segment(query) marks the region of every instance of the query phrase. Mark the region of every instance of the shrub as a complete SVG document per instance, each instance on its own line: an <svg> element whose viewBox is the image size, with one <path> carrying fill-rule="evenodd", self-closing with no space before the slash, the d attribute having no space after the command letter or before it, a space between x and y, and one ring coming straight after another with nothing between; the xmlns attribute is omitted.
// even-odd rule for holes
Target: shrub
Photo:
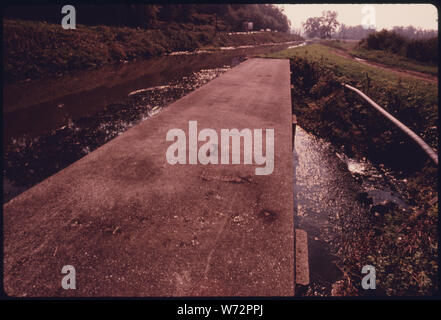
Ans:
<svg viewBox="0 0 441 320"><path fill-rule="evenodd" d="M373 33L360 41L359 44L362 48L370 50L384 50L411 59L423 62L429 62L433 64L437 64L438 56L438 41L437 37L426 39L418 39L410 40L392 31L382 30L382 31Z"/></svg>

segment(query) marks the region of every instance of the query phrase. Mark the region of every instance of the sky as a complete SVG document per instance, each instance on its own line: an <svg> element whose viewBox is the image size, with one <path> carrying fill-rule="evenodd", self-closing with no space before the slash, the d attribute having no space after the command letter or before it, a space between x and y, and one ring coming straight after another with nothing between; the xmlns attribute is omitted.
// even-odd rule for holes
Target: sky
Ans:
<svg viewBox="0 0 441 320"><path fill-rule="evenodd" d="M374 8L375 16L375 26L377 30L385 29L390 29L394 26L407 26L411 25L415 27L420 27L423 29L433 29L437 30L438 26L437 18L437 10L435 6L428 4L336 4L283 4L278 6L284 8L284 11L291 23L291 28L300 28L302 22L304 22L310 17L321 16L322 10L332 10L338 12L337 20L341 23L350 26L361 25L363 17L367 23L367 11L362 13L363 6L370 6ZM370 10L366 8L363 10Z"/></svg>

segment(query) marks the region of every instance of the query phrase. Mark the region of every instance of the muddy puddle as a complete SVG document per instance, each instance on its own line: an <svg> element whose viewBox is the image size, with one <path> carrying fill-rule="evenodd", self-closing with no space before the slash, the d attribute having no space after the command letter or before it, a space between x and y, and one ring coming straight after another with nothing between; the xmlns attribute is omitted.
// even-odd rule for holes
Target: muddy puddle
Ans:
<svg viewBox="0 0 441 320"><path fill-rule="evenodd" d="M220 75L251 56L278 51L286 48L294 43L239 47L210 52L205 51L188 54L175 53L167 56L109 66L46 79L34 80L30 79L19 83L4 85L3 116L4 125L3 138L3 190L3 199L4 203L41 181L69 165L139 122L146 119L171 103Z"/></svg>
<svg viewBox="0 0 441 320"><path fill-rule="evenodd" d="M304 131L301 127L297 125L295 136L294 165L294 196L296 228L304 229L308 234L309 263L311 285L298 288L297 292L298 296L333 296L333 286L344 278L350 268L346 265L346 253L347 242L359 242L358 234L362 234L364 229L372 227L372 215L377 214L373 208L392 206L398 206L403 210L407 210L407 205L400 195L405 182L394 178L392 174L381 166L375 167L367 161L350 159L340 150L335 149L331 144Z"/></svg>

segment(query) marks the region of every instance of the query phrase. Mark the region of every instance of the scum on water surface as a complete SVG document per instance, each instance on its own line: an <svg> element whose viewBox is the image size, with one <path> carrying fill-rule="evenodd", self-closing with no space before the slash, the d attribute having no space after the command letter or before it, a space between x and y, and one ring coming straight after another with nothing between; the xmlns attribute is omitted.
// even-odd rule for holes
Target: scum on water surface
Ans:
<svg viewBox="0 0 441 320"><path fill-rule="evenodd" d="M41 136L12 138L5 151L4 160L4 198L5 202L42 180L84 156L103 144L109 141L129 128L159 112L166 106L218 76L228 70L231 66L224 66L213 69L203 69L178 79L171 81L165 85L138 89L130 92L127 98L122 101L111 103L92 117L84 117L74 120L66 115L65 124ZM58 106L61 110L63 105Z"/></svg>
<svg viewBox="0 0 441 320"><path fill-rule="evenodd" d="M4 127L3 144L4 162L3 181L5 202L72 163L137 123L160 111L164 107L233 67L250 56L281 50L293 44L293 42L232 48L214 51L200 51L189 54L176 54L104 67L51 78L12 84L4 88Z"/></svg>
<svg viewBox="0 0 441 320"><path fill-rule="evenodd" d="M341 295L336 288L349 279L359 291L350 295L360 295L361 269L359 274L354 275L348 258L357 255L355 243L362 245L362 235L375 226L376 220L381 218L376 211L377 208L397 207L405 211L408 207L400 192L406 182L395 178L381 165L378 169L365 159L360 161L347 157L342 151L335 148L330 143L303 130L300 126L296 126L294 158L294 198L296 227L307 231L308 237L310 276L311 283L308 287L299 288L298 295L305 296L320 296ZM357 258L361 264L368 264L368 257L361 256Z"/></svg>

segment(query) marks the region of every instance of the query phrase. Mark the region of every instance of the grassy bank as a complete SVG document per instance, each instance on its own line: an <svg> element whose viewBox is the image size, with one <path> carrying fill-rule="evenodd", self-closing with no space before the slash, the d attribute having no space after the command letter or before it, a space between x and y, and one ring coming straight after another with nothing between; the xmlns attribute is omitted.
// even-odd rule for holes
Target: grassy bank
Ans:
<svg viewBox="0 0 441 320"><path fill-rule="evenodd" d="M319 43L336 49L345 51L352 56L379 63L391 67L420 72L435 75L439 74L437 65L429 63L425 63L407 58L397 54L384 50L372 50L359 45L358 42L351 42L339 40L324 40Z"/></svg>
<svg viewBox="0 0 441 320"><path fill-rule="evenodd" d="M67 71L83 69L141 58L157 56L177 51L191 51L199 48L208 47L212 48L228 46L250 45L301 40L297 36L281 33L264 32L248 34L216 33L214 26L210 25L197 26L190 24L169 25L163 28L150 30L121 27L95 26L86 26L78 25L76 30L64 30L60 25L40 22L13 20L3 20L4 66L4 78L7 82L31 78L37 78L45 75L63 73Z"/></svg>
<svg viewBox="0 0 441 320"><path fill-rule="evenodd" d="M393 31L389 31L384 29L382 31L376 32L370 34L359 42L358 47L368 50L380 50L395 54L415 61L419 61L423 63L430 63L436 65L438 62L438 39L437 34L428 38L416 39L412 39L403 36Z"/></svg>
<svg viewBox="0 0 441 320"><path fill-rule="evenodd" d="M319 43L324 45L332 47L336 49L345 50L343 51L348 51L352 49L357 45L358 41L346 41L337 39L335 40L321 40Z"/></svg>
<svg viewBox="0 0 441 320"><path fill-rule="evenodd" d="M412 60L406 58L396 54L381 50L366 50L361 47L357 47L349 52L349 54L360 58L379 63L389 66L409 70L416 71L433 75L437 76L438 72L438 67L432 64L427 64Z"/></svg>
<svg viewBox="0 0 441 320"><path fill-rule="evenodd" d="M389 71L362 64L334 54L329 47L318 44L285 50L267 56L277 58L295 58L291 62L297 61L307 70L297 70L293 75L293 81L306 93L305 97L309 96L319 101L327 91L332 89L334 94L343 94L338 83L343 82L357 87L367 94L388 111L412 129L434 148L438 146L437 124L438 118L438 99L437 84L419 80L409 77L401 77ZM344 93L343 98L356 101L354 105L362 105L362 101L353 97L348 93ZM332 81L336 82L336 87L332 88ZM306 74L299 77L299 72ZM371 110L370 106L364 109ZM374 115L374 119L380 118Z"/></svg>
<svg viewBox="0 0 441 320"><path fill-rule="evenodd" d="M358 63L334 54L329 46L316 44L308 46L285 50L267 57L290 58L293 108L300 126L318 136L325 138L337 146L343 147L349 156L357 158L366 157L376 165L384 164L395 172L398 177L407 179L407 188L404 195L411 207L410 212L406 212L393 205L383 206L379 213L375 207L370 208L372 214L372 225L359 235L362 241L348 241L341 249L340 253L349 269L348 273L347 288L339 293L353 292L351 285L360 283L360 272L362 265L370 263L375 266L377 271L377 288L383 293L389 295L416 295L433 294L437 286L437 223L438 207L437 203L430 203L437 194L437 170L430 162L425 154L401 132L354 93L342 88L341 82L347 83L359 88L392 114L410 127L435 149L438 145L437 123L438 117L437 84L406 77L399 78L395 73ZM364 294L364 290L359 290L359 294Z"/></svg>

